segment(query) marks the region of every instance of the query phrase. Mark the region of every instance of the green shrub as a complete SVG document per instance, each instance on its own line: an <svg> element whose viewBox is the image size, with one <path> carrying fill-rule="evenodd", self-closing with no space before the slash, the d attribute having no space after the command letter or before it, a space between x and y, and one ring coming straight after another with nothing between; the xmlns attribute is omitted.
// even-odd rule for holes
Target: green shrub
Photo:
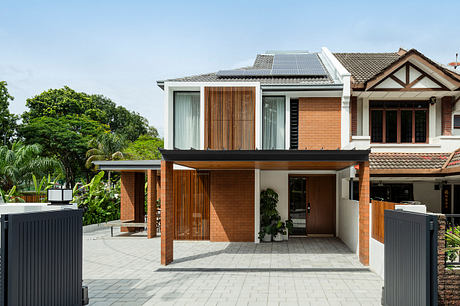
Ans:
<svg viewBox="0 0 460 306"><path fill-rule="evenodd" d="M104 174L102 170L91 180L89 184L84 185L78 184L74 187L74 202L77 203L78 207L84 209L83 220L83 225L95 224L120 219L120 199L119 195L120 191L120 183L115 184L115 188L110 189L106 183L102 181Z"/></svg>

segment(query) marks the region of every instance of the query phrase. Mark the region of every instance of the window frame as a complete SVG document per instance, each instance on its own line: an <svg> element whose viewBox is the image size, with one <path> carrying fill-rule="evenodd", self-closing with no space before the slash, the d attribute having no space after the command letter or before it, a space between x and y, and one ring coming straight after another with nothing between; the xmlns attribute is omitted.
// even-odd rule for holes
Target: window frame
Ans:
<svg viewBox="0 0 460 306"><path fill-rule="evenodd" d="M454 114L452 120L452 125L454 129L460 129L460 123L459 125L455 125L455 119L458 118L459 118L460 121L460 114Z"/></svg>
<svg viewBox="0 0 460 306"><path fill-rule="evenodd" d="M176 137L175 133L176 129L175 125L176 121L176 93L198 93L200 96L200 119L202 115L201 112L201 91L199 90L183 90L185 91L179 90L174 90L173 93L173 125L172 123L173 131L173 149L176 150L183 150L181 149L176 148ZM200 124L199 127L199 133L201 132L200 129ZM199 144L199 147L200 147L201 144ZM201 149L200 148L196 148L199 149Z"/></svg>
<svg viewBox="0 0 460 306"><path fill-rule="evenodd" d="M263 148L264 138L263 140L264 132L264 99L268 97L269 98L283 98L284 107L283 112L284 110L284 117L283 115L284 121L284 145L283 149L273 149L276 150L285 150L286 148L286 128L287 124L286 115L286 100L287 102L286 96L280 95L264 95L262 96L261 107L262 107L261 112L261 125L262 123L261 131L262 149L265 150L273 150L271 149L267 149Z"/></svg>
<svg viewBox="0 0 460 306"><path fill-rule="evenodd" d="M429 104L425 107L419 108L415 107L416 103L425 102L429 102L424 100L369 100L369 130L370 142L376 144L423 144L429 143ZM397 142L386 142L386 111L397 111ZM401 142L401 111L412 111L412 142ZM426 111L426 137L425 142L415 142L415 111ZM372 114L371 116L373 110L378 110L382 111L382 141L378 142L372 141ZM377 102L385 104L390 102L405 103L413 103L414 105L413 107L401 107L400 105L397 107L372 107L372 103L376 103Z"/></svg>

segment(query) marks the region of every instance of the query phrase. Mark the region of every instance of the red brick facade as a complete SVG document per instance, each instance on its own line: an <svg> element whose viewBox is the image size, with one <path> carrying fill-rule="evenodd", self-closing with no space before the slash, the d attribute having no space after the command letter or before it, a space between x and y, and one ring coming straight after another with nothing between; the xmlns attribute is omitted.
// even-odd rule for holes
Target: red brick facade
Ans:
<svg viewBox="0 0 460 306"><path fill-rule="evenodd" d="M441 100L441 119L442 135L449 136L453 135L452 134L452 116L453 104L452 97L443 97Z"/></svg>
<svg viewBox="0 0 460 306"><path fill-rule="evenodd" d="M161 163L161 229L161 265L167 265L173 261L173 250L174 228L173 222L174 218L173 214L174 214L173 210L174 206L173 199L173 163L162 160Z"/></svg>
<svg viewBox="0 0 460 306"><path fill-rule="evenodd" d="M155 170L147 170L147 228L147 234L148 238L156 237L157 228L156 227L156 219L157 209L156 205L157 195L157 174Z"/></svg>
<svg viewBox="0 0 460 306"><path fill-rule="evenodd" d="M369 217L370 195L369 197L370 189L370 183L369 185L370 176L369 161L359 163L359 256L360 262L364 265L369 265Z"/></svg>
<svg viewBox="0 0 460 306"><path fill-rule="evenodd" d="M210 241L254 241L254 170L247 170L245 171L211 171L210 210Z"/></svg>
<svg viewBox="0 0 460 306"><path fill-rule="evenodd" d="M351 115L351 136L356 136L357 134L358 113L357 98L357 97L351 97L350 105Z"/></svg>
<svg viewBox="0 0 460 306"><path fill-rule="evenodd" d="M306 149L311 150L329 149L334 150L341 147L341 102L340 98L299 98L299 104L298 145L298 149L302 150Z"/></svg>
<svg viewBox="0 0 460 306"><path fill-rule="evenodd" d="M460 305L460 270L454 270L446 269L445 260L445 251L444 253L445 244L446 219L444 215L439 215L438 218L438 301L439 305Z"/></svg>
<svg viewBox="0 0 460 306"><path fill-rule="evenodd" d="M144 185L145 177L144 173L128 172L121 172L121 189L120 220L134 220L134 222L144 222L144 217L145 213L144 202L145 198ZM138 230L132 227L128 228L123 228L122 226L121 231L124 232L130 232Z"/></svg>

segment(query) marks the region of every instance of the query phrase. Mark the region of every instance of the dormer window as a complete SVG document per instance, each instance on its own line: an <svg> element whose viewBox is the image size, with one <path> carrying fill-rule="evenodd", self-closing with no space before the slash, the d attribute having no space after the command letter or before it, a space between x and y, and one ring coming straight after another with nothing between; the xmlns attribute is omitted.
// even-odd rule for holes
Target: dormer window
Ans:
<svg viewBox="0 0 460 306"><path fill-rule="evenodd" d="M199 149L200 147L199 127L200 109L200 92L178 92L174 92L174 149Z"/></svg>
<svg viewBox="0 0 460 306"><path fill-rule="evenodd" d="M424 101L370 101L370 124L371 142L376 143L426 143L428 139L428 102Z"/></svg>

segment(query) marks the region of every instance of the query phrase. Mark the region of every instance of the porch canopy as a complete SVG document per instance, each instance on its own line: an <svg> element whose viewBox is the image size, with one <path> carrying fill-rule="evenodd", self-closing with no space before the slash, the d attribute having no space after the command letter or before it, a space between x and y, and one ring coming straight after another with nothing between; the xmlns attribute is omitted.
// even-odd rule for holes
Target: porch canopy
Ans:
<svg viewBox="0 0 460 306"><path fill-rule="evenodd" d="M120 209L120 219L122 222L145 223L145 213L147 213L147 237L152 238L156 236L157 230L157 201L159 198L160 181L159 176L159 172L161 164L161 160L119 160L115 161L94 161L93 164L97 166L99 170L108 171L114 171L121 172ZM137 231L138 228L121 226L121 232ZM147 212L145 212L145 179L147 175Z"/></svg>
<svg viewBox="0 0 460 306"><path fill-rule="evenodd" d="M161 163L161 249L161 264L166 265L173 261L174 220L174 209L173 196L174 192L173 169L174 164L199 170L249 170L253 169L266 170L341 170L359 164L359 187L360 197L359 210L360 226L359 237L360 259L363 264L368 265L369 257L369 150L193 150L172 150L160 149L163 159Z"/></svg>

